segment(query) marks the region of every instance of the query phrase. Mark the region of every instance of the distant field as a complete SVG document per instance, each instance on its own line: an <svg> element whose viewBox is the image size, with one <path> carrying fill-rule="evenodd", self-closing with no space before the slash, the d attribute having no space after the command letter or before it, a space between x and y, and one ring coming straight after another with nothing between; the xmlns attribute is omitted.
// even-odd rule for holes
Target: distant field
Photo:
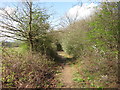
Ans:
<svg viewBox="0 0 120 90"><path fill-rule="evenodd" d="M18 47L7 48L9 47L5 48L6 50L7 51L12 52L16 51L14 52L22 53L26 51L24 48ZM2 52L2 48L0 46L0 52Z"/></svg>

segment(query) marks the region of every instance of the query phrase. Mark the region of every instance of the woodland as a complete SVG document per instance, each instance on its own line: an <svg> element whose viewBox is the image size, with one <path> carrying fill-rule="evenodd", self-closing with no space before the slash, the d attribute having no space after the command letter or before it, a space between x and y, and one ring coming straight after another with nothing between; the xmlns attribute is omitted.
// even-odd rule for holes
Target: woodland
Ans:
<svg viewBox="0 0 120 90"><path fill-rule="evenodd" d="M54 30L49 23L49 19L51 15L47 13L47 9L38 7L37 3L27 1L21 3L21 8L16 7L13 14L9 14L9 12L4 9L0 9L5 13L0 14L0 16L4 19L0 19L0 26L2 29L0 31L1 32L0 37L6 37L14 39L14 42L2 41L0 43L0 48L1 64L1 68L2 74L1 72L2 79L1 77L2 88L96 88L100 89L105 88L120 88L119 61L119 45L120 41L119 37L120 27L120 19L119 21L120 11L119 13L120 2L102 2L98 5L100 9L96 8L96 12L88 18L80 20L72 20L68 17L63 21L65 26L66 23L66 27L62 27L57 30Z"/></svg>

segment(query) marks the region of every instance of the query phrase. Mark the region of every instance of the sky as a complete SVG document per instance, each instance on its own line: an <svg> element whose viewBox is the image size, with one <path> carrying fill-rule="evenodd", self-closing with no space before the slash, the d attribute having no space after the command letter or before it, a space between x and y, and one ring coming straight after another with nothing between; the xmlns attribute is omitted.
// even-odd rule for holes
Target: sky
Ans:
<svg viewBox="0 0 120 90"><path fill-rule="evenodd" d="M78 10L79 12L78 11L79 15L79 19L81 16L85 16L85 14L89 16L90 12L91 14L92 9L88 9L88 7L93 7L98 5L98 2L92 3L94 2L85 2L85 0L82 4L79 2L51 2L43 3L43 7L44 5L45 7L50 9L48 10L53 13L53 14L50 19L52 23L51 24L53 27L57 25L59 25L59 24L61 21L61 16L63 18L67 15L71 16L70 17L70 18L74 18L76 13L77 13Z"/></svg>
<svg viewBox="0 0 120 90"><path fill-rule="evenodd" d="M51 22L51 26L55 28L56 29L60 26L56 26L61 22L61 17L65 17L63 16L68 15L71 17L69 18L74 18L77 11L79 10L79 18L82 16L84 16L88 14L88 17L92 11L92 9L87 8L89 7L93 7L99 3L93 3L92 1L90 2L86 2L84 1L82 6L81 7L81 3L77 2L72 2L72 1L70 2L43 2L39 5L41 5L41 7L43 7L47 8L50 14L52 13L51 18L48 20ZM0 8L5 8L11 13L13 12L11 12L12 10L10 9L15 7L13 6L20 3L18 2L0 2ZM1 39L0 42L3 38L2 39L0 38ZM82 11L82 15L81 13Z"/></svg>
<svg viewBox="0 0 120 90"><path fill-rule="evenodd" d="M78 2L42 2L41 6L48 8L49 8L50 11L54 13L53 15L55 18L61 16L69 10L69 9L78 4ZM0 2L0 8L2 8L8 6L13 7L14 4L19 4L16 2Z"/></svg>
<svg viewBox="0 0 120 90"><path fill-rule="evenodd" d="M65 18L66 15L70 17L72 19L74 19L77 13L78 15L78 17L76 18L81 19L87 17L88 17L94 13L95 11L94 7L98 6L100 4L97 1L99 0L41 0L41 3L40 0L39 1L41 6L41 7L45 7L47 8L49 12L48 13L52 14L50 19L48 20L51 22L51 26L53 27L60 24L58 23L61 23L61 18ZM0 0L0 8L4 8L8 9L9 12L10 8L14 8L14 5L21 3L17 1L19 0ZM56 30L59 27L55 27ZM81 3L80 1L82 1L82 5ZM116 0L118 1L120 0Z"/></svg>

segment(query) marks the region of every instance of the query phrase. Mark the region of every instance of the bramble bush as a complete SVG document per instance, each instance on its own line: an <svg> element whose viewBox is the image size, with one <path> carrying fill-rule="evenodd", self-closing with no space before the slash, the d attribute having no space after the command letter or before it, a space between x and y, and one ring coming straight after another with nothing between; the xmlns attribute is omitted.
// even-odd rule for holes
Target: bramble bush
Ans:
<svg viewBox="0 0 120 90"><path fill-rule="evenodd" d="M7 88L9 87L14 88L12 87L23 88L41 88L54 87L53 76L54 73L52 67L54 63L52 60L48 59L45 55L41 55L40 53L36 53L32 54L27 52L23 54L16 52L18 51L13 51L11 52L10 50L6 49L4 49L2 53L3 53L2 64L2 84L3 88Z"/></svg>

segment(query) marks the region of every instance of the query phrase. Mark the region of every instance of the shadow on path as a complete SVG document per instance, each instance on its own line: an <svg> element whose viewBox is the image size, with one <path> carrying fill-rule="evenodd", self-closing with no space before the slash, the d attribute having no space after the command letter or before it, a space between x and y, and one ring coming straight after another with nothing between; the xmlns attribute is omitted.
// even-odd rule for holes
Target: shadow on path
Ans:
<svg viewBox="0 0 120 90"><path fill-rule="evenodd" d="M72 64L74 64L75 60L72 56L69 55L62 51L60 52L58 52L59 57L60 59L56 61L56 65L59 65L57 66L59 71L60 72L61 72L60 76L59 74L57 78L59 78L59 83L60 81L63 85L59 88L72 88L73 86L73 71L75 70L74 67L69 66Z"/></svg>
<svg viewBox="0 0 120 90"><path fill-rule="evenodd" d="M65 65L67 64L67 65L75 62L75 59L71 56L67 54L63 51L59 51L58 53L57 51L59 59L55 61L56 63L62 65L60 64Z"/></svg>

